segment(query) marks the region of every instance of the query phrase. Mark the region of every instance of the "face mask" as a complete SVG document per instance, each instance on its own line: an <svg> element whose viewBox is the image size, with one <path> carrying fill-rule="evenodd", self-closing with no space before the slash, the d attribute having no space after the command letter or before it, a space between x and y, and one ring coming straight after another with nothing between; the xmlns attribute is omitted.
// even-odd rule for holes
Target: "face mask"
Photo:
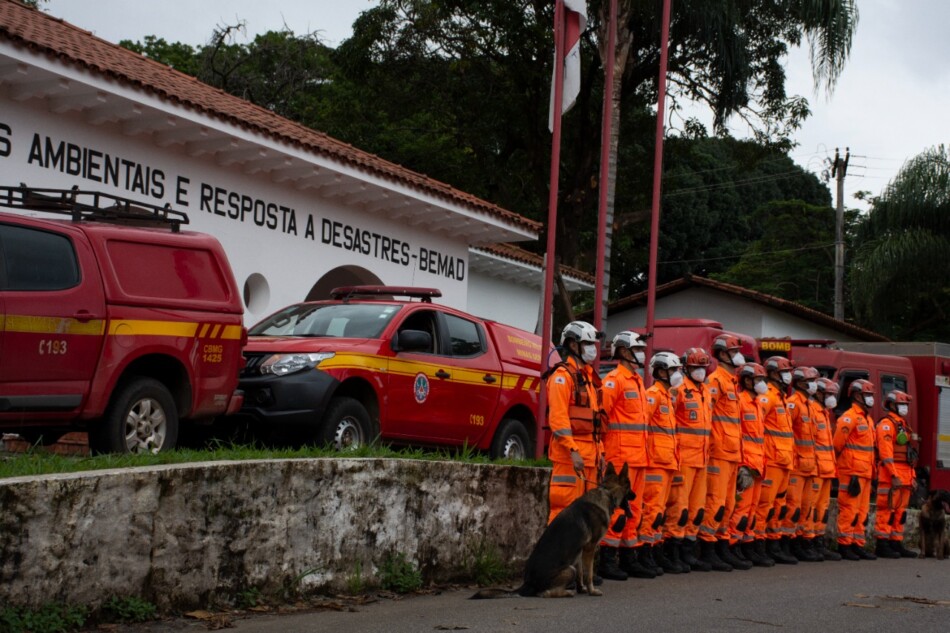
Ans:
<svg viewBox="0 0 950 633"><path fill-rule="evenodd" d="M690 371L690 375L692 379L698 383L704 382L706 377L706 370L702 368L698 368Z"/></svg>
<svg viewBox="0 0 950 633"><path fill-rule="evenodd" d="M754 383L754 390L757 394L761 395L765 395L768 391L768 387L765 381L758 381Z"/></svg>
<svg viewBox="0 0 950 633"><path fill-rule="evenodd" d="M817 389L817 383L813 381L811 381L807 383L807 392L809 395L813 395L816 393Z"/></svg>
<svg viewBox="0 0 950 633"><path fill-rule="evenodd" d="M905 404L898 404L897 407L897 414L903 417L907 415L908 411L908 406Z"/></svg>
<svg viewBox="0 0 950 633"><path fill-rule="evenodd" d="M780 377L783 384L787 386L791 383L792 377L791 372L781 372Z"/></svg>
<svg viewBox="0 0 950 633"><path fill-rule="evenodd" d="M865 404L868 409L872 408L874 404L874 400L873 396L865 396L864 399Z"/></svg>
<svg viewBox="0 0 950 633"><path fill-rule="evenodd" d="M641 351L637 351L633 353L636 362L642 367L645 363L645 353Z"/></svg>
<svg viewBox="0 0 950 633"><path fill-rule="evenodd" d="M683 382L684 378L682 372L677 370L671 374L669 379L671 387L676 387L680 386Z"/></svg>
<svg viewBox="0 0 950 633"><path fill-rule="evenodd" d="M737 367L744 364L745 360L743 355L739 352L736 352L732 357L732 364Z"/></svg>
<svg viewBox="0 0 950 633"><path fill-rule="evenodd" d="M589 364L593 362L597 358L598 352L597 346L592 344L583 345L581 351L581 357L584 362Z"/></svg>
<svg viewBox="0 0 950 633"><path fill-rule="evenodd" d="M824 401L825 407L831 409L835 408L837 401L836 397L832 395L828 395Z"/></svg>

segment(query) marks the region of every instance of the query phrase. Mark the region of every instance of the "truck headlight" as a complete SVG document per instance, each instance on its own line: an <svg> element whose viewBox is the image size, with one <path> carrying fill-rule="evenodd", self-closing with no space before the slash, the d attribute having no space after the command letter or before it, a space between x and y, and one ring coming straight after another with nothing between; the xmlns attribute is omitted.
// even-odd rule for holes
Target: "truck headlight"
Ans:
<svg viewBox="0 0 950 633"><path fill-rule="evenodd" d="M276 354L271 356L260 365L260 372L263 374L271 374L277 376L282 376L317 367L321 362L335 356L335 352L323 352L319 353L310 353Z"/></svg>

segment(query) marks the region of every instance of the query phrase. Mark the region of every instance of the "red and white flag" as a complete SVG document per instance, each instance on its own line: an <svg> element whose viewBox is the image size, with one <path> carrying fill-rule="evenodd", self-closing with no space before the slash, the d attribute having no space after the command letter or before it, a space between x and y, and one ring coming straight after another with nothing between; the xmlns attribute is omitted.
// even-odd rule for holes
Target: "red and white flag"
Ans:
<svg viewBox="0 0 950 633"><path fill-rule="evenodd" d="M581 78L580 37L587 25L587 11L586 0L562 0L565 14L564 22L565 36L562 103L561 114L566 113L575 103L580 90ZM552 73L552 83L549 114L549 129L553 131L554 116L556 112L554 107L555 87L554 89L556 66ZM555 60L558 52L555 46Z"/></svg>

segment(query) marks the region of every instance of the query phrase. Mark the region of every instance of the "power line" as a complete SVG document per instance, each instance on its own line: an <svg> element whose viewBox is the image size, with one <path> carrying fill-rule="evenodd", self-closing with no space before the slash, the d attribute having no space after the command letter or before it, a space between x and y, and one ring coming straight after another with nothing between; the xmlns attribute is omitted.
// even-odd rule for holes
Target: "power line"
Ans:
<svg viewBox="0 0 950 633"><path fill-rule="evenodd" d="M788 178L797 175L801 175L804 173L800 168L796 170L774 174L759 176L743 180L737 180L721 183L710 184L671 190L663 193L664 198L696 192L712 191L718 189L756 184Z"/></svg>
<svg viewBox="0 0 950 633"><path fill-rule="evenodd" d="M660 264L698 263L738 259L745 257L763 257L769 255L787 254L833 247L835 243L826 243L790 249L782 249L753 253L744 253L736 255L709 258L661 261Z"/></svg>

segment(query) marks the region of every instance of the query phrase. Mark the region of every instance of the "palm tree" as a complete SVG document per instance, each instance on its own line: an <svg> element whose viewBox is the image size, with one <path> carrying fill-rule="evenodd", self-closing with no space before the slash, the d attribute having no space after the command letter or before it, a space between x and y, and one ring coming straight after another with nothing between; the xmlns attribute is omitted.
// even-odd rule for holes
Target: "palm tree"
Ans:
<svg viewBox="0 0 950 633"><path fill-rule="evenodd" d="M906 163L881 196L875 200L866 221L859 227L854 258L850 267L850 292L856 315L862 323L896 339L934 340L950 340L950 188L950 156L946 147L941 145L923 152Z"/></svg>

